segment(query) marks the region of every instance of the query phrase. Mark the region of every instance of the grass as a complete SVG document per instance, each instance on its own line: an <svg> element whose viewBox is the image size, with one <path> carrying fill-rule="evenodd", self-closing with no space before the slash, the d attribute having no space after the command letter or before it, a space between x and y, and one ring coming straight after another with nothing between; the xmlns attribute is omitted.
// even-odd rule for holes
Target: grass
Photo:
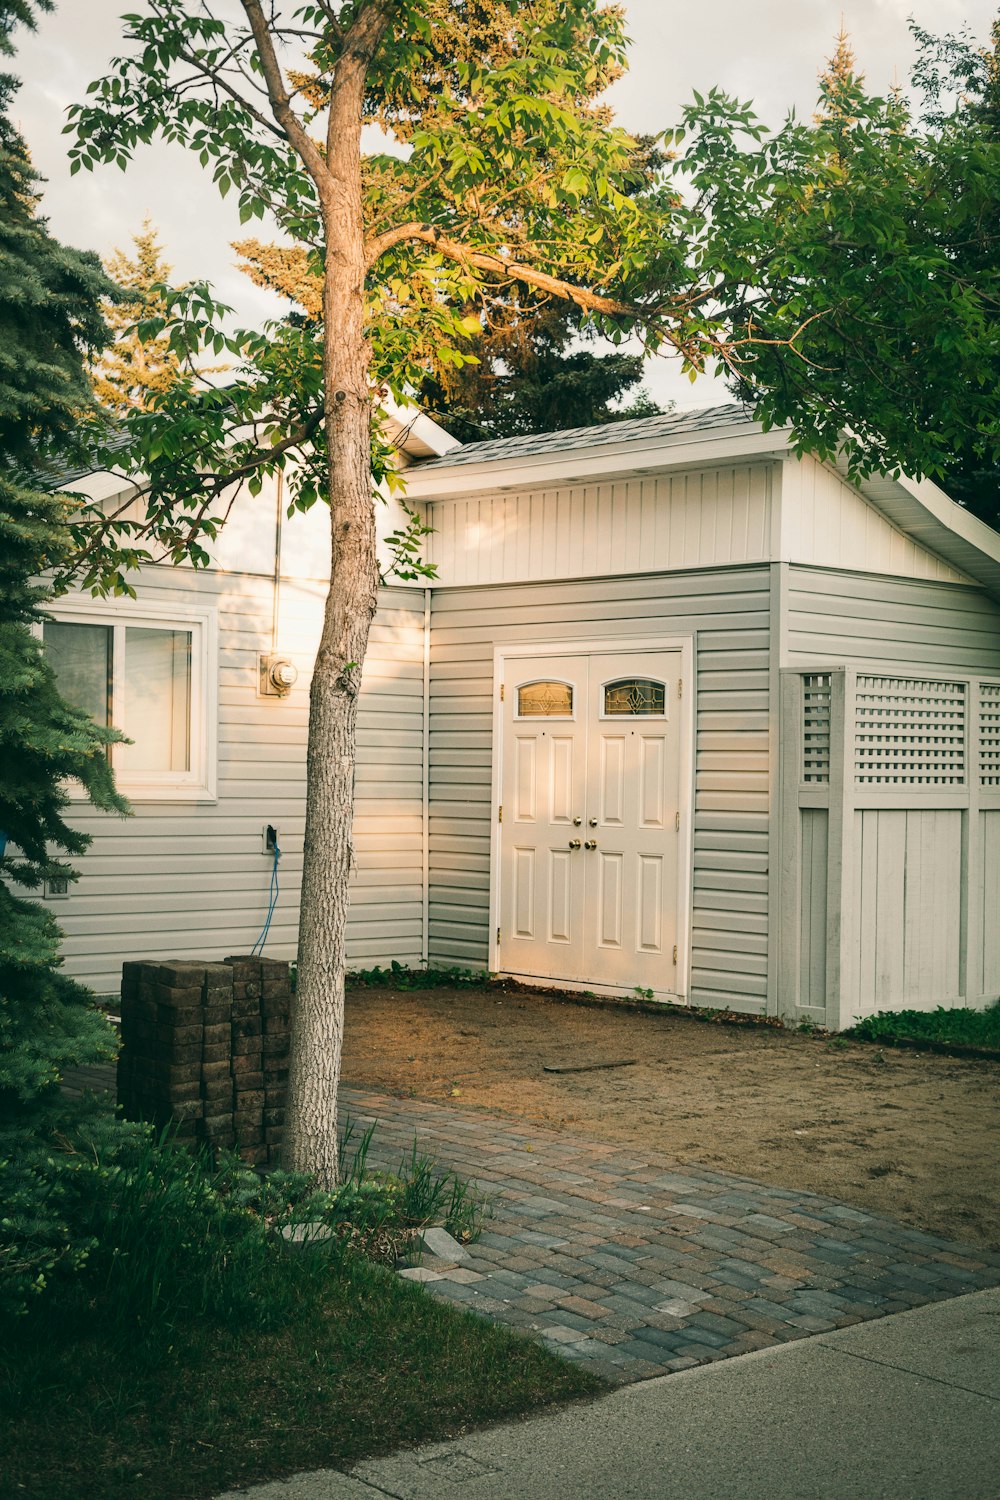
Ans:
<svg viewBox="0 0 1000 1500"><path fill-rule="evenodd" d="M27 1327L0 1347L0 1493L32 1500L198 1500L222 1490L297 1470L346 1464L405 1444L445 1437L466 1427L594 1392L600 1387L594 1377L508 1330L436 1302L419 1287L350 1253L323 1263L318 1252L298 1252L297 1261L318 1260L298 1278L299 1307L281 1329L229 1331L222 1322L190 1323L175 1331L168 1346L151 1353L91 1329L70 1339L53 1323L58 1308L51 1304L43 1327Z"/></svg>
<svg viewBox="0 0 1000 1500"><path fill-rule="evenodd" d="M1000 1000L985 1010L940 1007L932 1012L907 1010L895 1012L884 1012L863 1019L846 1034L858 1039L882 1042L922 1042L929 1045L982 1048L1000 1050Z"/></svg>
<svg viewBox="0 0 1000 1500"><path fill-rule="evenodd" d="M0 1495L45 1500L196 1500L229 1488L300 1469L335 1465L596 1391L600 1382L526 1339L433 1298L380 1263L409 1246L415 1226L444 1221L459 1237L473 1238L489 1205L474 1188L413 1150L394 1174L368 1168L371 1128L356 1140L349 1124L343 1142L344 1179L335 1193L319 1193L306 1178L275 1172L263 1179L234 1158L188 1154L170 1137L97 1111L42 1150L43 1170L17 1221L0 1218L0 1294L4 1264L28 1266L20 1293L0 1300ZM287 1245L275 1231L296 1223L323 1223L331 1233L306 1247ZM65 1267L42 1253L62 1235L81 1250ZM38 1218L47 1183L56 1196L60 1222ZM36 1291L24 1292L39 1266L45 1268Z"/></svg>

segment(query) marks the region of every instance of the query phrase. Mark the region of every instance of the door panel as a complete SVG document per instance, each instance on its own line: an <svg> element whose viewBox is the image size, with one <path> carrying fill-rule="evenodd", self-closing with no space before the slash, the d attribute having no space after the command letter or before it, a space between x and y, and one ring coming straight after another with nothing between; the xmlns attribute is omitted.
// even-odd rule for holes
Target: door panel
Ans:
<svg viewBox="0 0 1000 1500"><path fill-rule="evenodd" d="M604 826L622 825L625 817L625 757L626 743L624 737L615 735L602 735L600 739L600 758L601 762L599 819Z"/></svg>
<svg viewBox="0 0 1000 1500"><path fill-rule="evenodd" d="M624 857L621 853L608 853L601 850L597 862L598 878L599 936L598 947L620 949L622 945L622 912Z"/></svg>
<svg viewBox="0 0 1000 1500"><path fill-rule="evenodd" d="M549 760L550 768L549 803L549 820L552 825L570 826L576 810L574 800L579 795L574 774L574 766L577 753L577 742L574 735L552 734L550 738Z"/></svg>
<svg viewBox="0 0 1000 1500"><path fill-rule="evenodd" d="M550 871L548 885L549 901L548 942L565 944L571 941L573 927L571 905L574 884L571 864L573 851L566 849L549 850Z"/></svg>
<svg viewBox="0 0 1000 1500"><path fill-rule="evenodd" d="M666 753L665 736L642 734L639 755L640 772L638 824L643 828L662 828L664 824Z"/></svg>
<svg viewBox="0 0 1000 1500"><path fill-rule="evenodd" d="M643 953L662 954L663 898L663 859L659 856L639 854L638 859L638 886L636 947Z"/></svg>
<svg viewBox="0 0 1000 1500"><path fill-rule="evenodd" d="M681 652L670 650L524 658L507 663L504 700L499 967L507 972L673 994L677 989L676 953L681 810L679 684Z"/></svg>
<svg viewBox="0 0 1000 1500"><path fill-rule="evenodd" d="M535 736L526 736L518 735L516 740L515 757L515 782L514 815L519 822L534 822L536 818L536 802L537 780L536 770L537 754L537 745Z"/></svg>
<svg viewBox="0 0 1000 1500"><path fill-rule="evenodd" d="M581 978L584 868L580 844L586 780L586 720L589 686L587 657L538 656L509 664L504 686L504 761L501 778L500 965L505 971L541 977Z"/></svg>

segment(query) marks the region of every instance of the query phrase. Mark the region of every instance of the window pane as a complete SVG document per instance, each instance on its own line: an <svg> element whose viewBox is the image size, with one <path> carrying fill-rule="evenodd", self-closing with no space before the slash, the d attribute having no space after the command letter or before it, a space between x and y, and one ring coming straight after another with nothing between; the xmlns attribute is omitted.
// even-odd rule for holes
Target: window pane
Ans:
<svg viewBox="0 0 1000 1500"><path fill-rule="evenodd" d="M47 658L55 673L59 691L70 704L85 711L101 726L110 725L112 630L110 626L47 620L42 629Z"/></svg>
<svg viewBox="0 0 1000 1500"><path fill-rule="evenodd" d="M124 708L120 727L134 743L121 749L122 768L132 772L168 771L179 772L190 770L190 714L192 635L191 631L138 627L128 627L125 632Z"/></svg>
<svg viewBox="0 0 1000 1500"><path fill-rule="evenodd" d="M604 711L606 715L663 715L665 711L665 684L647 680L629 679L607 684L604 690Z"/></svg>
<svg viewBox="0 0 1000 1500"><path fill-rule="evenodd" d="M518 715L522 717L530 716L565 717L572 717L572 687L564 683L548 681L540 681L518 687Z"/></svg>

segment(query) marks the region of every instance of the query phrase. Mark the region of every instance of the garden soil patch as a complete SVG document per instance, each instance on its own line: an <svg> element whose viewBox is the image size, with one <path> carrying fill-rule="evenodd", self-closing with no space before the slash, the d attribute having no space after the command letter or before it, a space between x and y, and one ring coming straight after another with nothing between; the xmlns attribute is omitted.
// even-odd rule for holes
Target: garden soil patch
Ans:
<svg viewBox="0 0 1000 1500"><path fill-rule="evenodd" d="M749 1026L730 1026L609 1006L589 1007L535 993L448 987L419 990L357 987L348 991L344 1081L385 1092L502 1114L595 1139L620 1142L685 1165L698 1164L773 1184L829 1196L949 1238L1000 1248L1000 1111L1000 1063L953 1058ZM545 1066L584 1065L638 1058L635 1066L548 1073Z"/></svg>

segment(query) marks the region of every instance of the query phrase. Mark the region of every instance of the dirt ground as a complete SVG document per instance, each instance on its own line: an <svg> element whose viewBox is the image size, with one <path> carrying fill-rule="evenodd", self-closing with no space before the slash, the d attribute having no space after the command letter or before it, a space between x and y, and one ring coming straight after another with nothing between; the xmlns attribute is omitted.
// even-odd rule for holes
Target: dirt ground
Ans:
<svg viewBox="0 0 1000 1500"><path fill-rule="evenodd" d="M778 1185L808 1190L891 1216L927 1231L993 1248L1000 1247L1000 1063L949 1058L764 1028L712 1025L678 1016L579 1005L540 994L445 988L409 991L357 988L348 993L344 1081L472 1110L489 1111L657 1152L681 1164L701 1164ZM603 1071L546 1073L545 1066L628 1060L637 1065Z"/></svg>

